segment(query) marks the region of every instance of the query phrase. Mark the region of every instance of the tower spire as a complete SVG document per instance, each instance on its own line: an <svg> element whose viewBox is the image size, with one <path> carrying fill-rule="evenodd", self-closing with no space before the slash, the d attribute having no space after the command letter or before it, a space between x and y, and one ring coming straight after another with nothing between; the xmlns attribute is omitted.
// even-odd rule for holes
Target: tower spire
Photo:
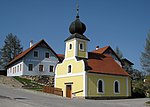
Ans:
<svg viewBox="0 0 150 107"><path fill-rule="evenodd" d="M76 0L76 14L77 12L76 18L79 18L79 7L78 0Z"/></svg>

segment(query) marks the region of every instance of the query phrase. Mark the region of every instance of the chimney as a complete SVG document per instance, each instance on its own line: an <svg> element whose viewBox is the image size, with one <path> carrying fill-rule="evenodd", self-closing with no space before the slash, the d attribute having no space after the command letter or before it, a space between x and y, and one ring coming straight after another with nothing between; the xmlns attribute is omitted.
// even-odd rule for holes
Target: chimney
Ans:
<svg viewBox="0 0 150 107"><path fill-rule="evenodd" d="M33 45L33 40L31 40L30 43L30 47L34 46Z"/></svg>
<svg viewBox="0 0 150 107"><path fill-rule="evenodd" d="M100 49L99 48L99 46L96 46L96 50Z"/></svg>

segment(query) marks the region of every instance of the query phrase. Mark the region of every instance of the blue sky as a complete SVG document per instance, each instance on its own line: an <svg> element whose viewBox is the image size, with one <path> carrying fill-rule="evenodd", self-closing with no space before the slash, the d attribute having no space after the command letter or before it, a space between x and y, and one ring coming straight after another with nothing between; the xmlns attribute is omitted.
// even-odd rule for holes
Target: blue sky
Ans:
<svg viewBox="0 0 150 107"><path fill-rule="evenodd" d="M84 34L90 39L88 46L88 50L90 51L94 50L97 45L101 47L110 45L114 50L118 46L123 53L123 56L131 61L135 64L133 68L141 69L140 63L140 59L141 53L144 49L145 44L145 40L149 29L150 29L150 0L78 0L80 9L80 20L86 24L87 29ZM18 36L24 48L24 49L28 49L30 40L34 40L34 42L38 42L39 40L43 39L58 53L64 53L65 45L64 41L70 34L68 29L71 23L71 22L75 20L76 12L76 0L0 0L0 49L4 43L5 36L11 33Z"/></svg>

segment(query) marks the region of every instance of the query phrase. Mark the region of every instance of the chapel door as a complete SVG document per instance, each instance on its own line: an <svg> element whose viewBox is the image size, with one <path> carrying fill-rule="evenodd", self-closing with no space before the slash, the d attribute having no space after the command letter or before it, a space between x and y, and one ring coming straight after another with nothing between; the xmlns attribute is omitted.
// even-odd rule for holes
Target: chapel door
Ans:
<svg viewBox="0 0 150 107"><path fill-rule="evenodd" d="M70 85L66 85L66 97L67 97L71 98L72 94L72 90L71 92L72 86Z"/></svg>

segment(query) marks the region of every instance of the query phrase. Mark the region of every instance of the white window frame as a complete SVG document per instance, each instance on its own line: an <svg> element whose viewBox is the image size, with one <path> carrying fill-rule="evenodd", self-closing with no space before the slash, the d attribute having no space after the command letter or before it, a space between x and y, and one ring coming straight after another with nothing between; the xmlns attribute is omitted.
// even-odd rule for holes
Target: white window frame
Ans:
<svg viewBox="0 0 150 107"><path fill-rule="evenodd" d="M39 50L34 50L33 53L33 57L35 58L39 58L40 54L39 56ZM36 57L34 56L34 52L37 51L38 52L38 56Z"/></svg>
<svg viewBox="0 0 150 107"><path fill-rule="evenodd" d="M99 79L97 82L97 93L100 94L104 94L104 80L103 79ZM102 92L99 92L99 81L102 81Z"/></svg>
<svg viewBox="0 0 150 107"><path fill-rule="evenodd" d="M8 73L10 73L10 67L8 70Z"/></svg>
<svg viewBox="0 0 150 107"><path fill-rule="evenodd" d="M15 69L15 74L16 72L16 66L14 67Z"/></svg>
<svg viewBox="0 0 150 107"><path fill-rule="evenodd" d="M19 72L19 65L17 65L17 72Z"/></svg>
<svg viewBox="0 0 150 107"><path fill-rule="evenodd" d="M113 88L114 94L120 94L120 82L117 80L115 80L113 84ZM115 92L115 82L119 83L118 84L118 92Z"/></svg>
<svg viewBox="0 0 150 107"><path fill-rule="evenodd" d="M10 69L10 73L12 73L12 66Z"/></svg>
<svg viewBox="0 0 150 107"><path fill-rule="evenodd" d="M22 71L22 64L19 64L20 67L19 71Z"/></svg>
<svg viewBox="0 0 150 107"><path fill-rule="evenodd" d="M84 43L83 42L79 42L79 49L80 51L84 51L85 50L84 47ZM81 49L80 45L82 44L82 48L84 49Z"/></svg>
<svg viewBox="0 0 150 107"><path fill-rule="evenodd" d="M29 63L28 66L28 71L31 72L34 71L34 64L33 63ZM32 68L33 66L32 71L29 71L29 64L32 64Z"/></svg>
<svg viewBox="0 0 150 107"><path fill-rule="evenodd" d="M14 73L14 67L12 67L13 69L13 75Z"/></svg>

